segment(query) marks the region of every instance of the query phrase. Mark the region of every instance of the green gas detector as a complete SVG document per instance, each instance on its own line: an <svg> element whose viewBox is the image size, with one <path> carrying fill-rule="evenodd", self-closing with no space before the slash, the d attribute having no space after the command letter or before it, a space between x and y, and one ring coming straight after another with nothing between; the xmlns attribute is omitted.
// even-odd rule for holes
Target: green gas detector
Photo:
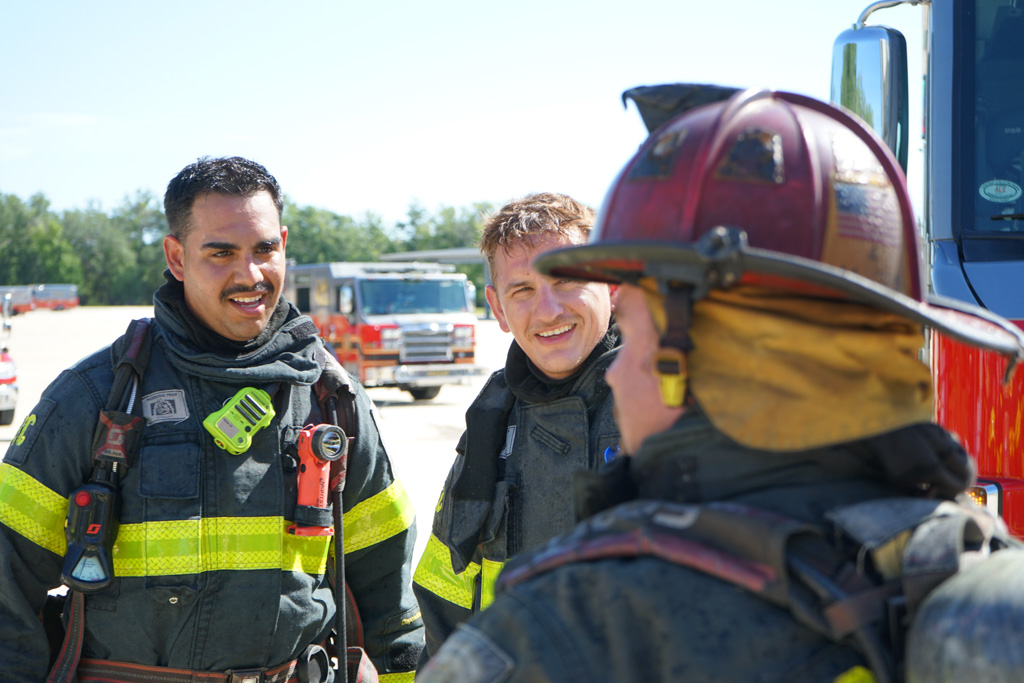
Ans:
<svg viewBox="0 0 1024 683"><path fill-rule="evenodd" d="M219 409L204 419L203 425L211 434L219 447L235 455L244 453L250 448L254 434L270 423L275 414L269 394L259 389L248 387L239 391Z"/></svg>

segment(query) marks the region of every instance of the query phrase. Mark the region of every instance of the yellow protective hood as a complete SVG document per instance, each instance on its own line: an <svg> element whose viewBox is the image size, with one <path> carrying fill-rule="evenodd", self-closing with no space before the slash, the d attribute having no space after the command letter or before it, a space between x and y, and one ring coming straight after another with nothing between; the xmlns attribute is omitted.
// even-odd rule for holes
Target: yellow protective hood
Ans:
<svg viewBox="0 0 1024 683"><path fill-rule="evenodd" d="M694 348L687 356L690 389L716 428L743 445L771 451L792 451L814 448L876 435L905 426L932 420L932 393L930 370L918 357L925 342L921 326L895 314L857 304L805 297L751 287L739 287L729 290L715 290L694 305L691 338Z"/></svg>

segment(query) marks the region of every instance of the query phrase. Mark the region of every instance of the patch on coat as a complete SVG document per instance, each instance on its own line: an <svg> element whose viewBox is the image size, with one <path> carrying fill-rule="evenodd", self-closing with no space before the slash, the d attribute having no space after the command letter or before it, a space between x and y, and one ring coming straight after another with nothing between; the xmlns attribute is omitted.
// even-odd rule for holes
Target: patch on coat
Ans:
<svg viewBox="0 0 1024 683"><path fill-rule="evenodd" d="M148 424L153 424L161 422L171 422L178 423L188 418L189 414L184 392L185 391L178 389L155 392L142 398L143 414Z"/></svg>
<svg viewBox="0 0 1024 683"><path fill-rule="evenodd" d="M507 429L505 444L499 456L502 459L507 459L513 451L516 429L516 425L509 425Z"/></svg>

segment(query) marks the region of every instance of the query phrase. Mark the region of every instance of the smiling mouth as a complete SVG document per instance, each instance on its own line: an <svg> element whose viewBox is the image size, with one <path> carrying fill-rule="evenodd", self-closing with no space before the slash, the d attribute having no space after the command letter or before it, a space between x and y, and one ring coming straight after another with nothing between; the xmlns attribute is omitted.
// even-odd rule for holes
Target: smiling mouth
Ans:
<svg viewBox="0 0 1024 683"><path fill-rule="evenodd" d="M573 324L569 324L564 326L547 331L537 333L537 336L544 338L548 338L557 336L568 332L576 326Z"/></svg>
<svg viewBox="0 0 1024 683"><path fill-rule="evenodd" d="M243 297L229 297L227 300L233 303L244 308L254 308L258 306L263 302L264 296L263 294L259 294Z"/></svg>

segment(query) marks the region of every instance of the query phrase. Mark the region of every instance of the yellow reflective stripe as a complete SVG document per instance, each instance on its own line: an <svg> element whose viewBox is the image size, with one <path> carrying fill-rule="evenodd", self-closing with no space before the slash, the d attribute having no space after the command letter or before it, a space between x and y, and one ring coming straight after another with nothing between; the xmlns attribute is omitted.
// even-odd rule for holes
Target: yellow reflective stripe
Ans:
<svg viewBox="0 0 1024 683"><path fill-rule="evenodd" d="M378 674L378 680L382 683L411 683L414 681L415 671L410 672Z"/></svg>
<svg viewBox="0 0 1024 683"><path fill-rule="evenodd" d="M221 517L126 524L120 526L114 549L114 565L117 576L150 576L199 573L205 571L273 569L318 574L325 573L332 536L298 536L286 533L290 522L278 517ZM69 501L12 465L0 463L0 522L41 547L63 556L67 548L63 530ZM346 553L369 547L408 529L414 520L415 513L407 493L396 479L389 488L360 503L345 515Z"/></svg>
<svg viewBox="0 0 1024 683"><path fill-rule="evenodd" d="M839 675L834 679L834 683L875 683L875 676L870 670L862 666L856 666Z"/></svg>
<svg viewBox="0 0 1024 683"><path fill-rule="evenodd" d="M485 609L493 603L494 599L494 589L497 578L503 568L504 563L484 558L482 563L481 584L481 609Z"/></svg>
<svg viewBox="0 0 1024 683"><path fill-rule="evenodd" d="M411 526L415 517L415 512L407 493L399 481L395 479L387 489L359 503L344 515L345 554L374 545L400 533Z"/></svg>
<svg viewBox="0 0 1024 683"><path fill-rule="evenodd" d="M114 548L114 568L116 576L127 577L154 576L198 573L207 571L276 569L316 574L325 573L328 550L332 536L295 536L285 531L290 523L280 517L219 517L212 518L139 523L121 525Z"/></svg>
<svg viewBox="0 0 1024 683"><path fill-rule="evenodd" d="M466 609L473 609L476 580L481 570L481 566L475 562L470 564L463 572L457 574L453 571L450 550L433 533L427 543L414 575L414 582L445 600Z"/></svg>
<svg viewBox="0 0 1024 683"><path fill-rule="evenodd" d="M20 470L8 464L0 463L0 522L30 541L61 556L66 552L64 524L68 508L68 499L55 492Z"/></svg>

